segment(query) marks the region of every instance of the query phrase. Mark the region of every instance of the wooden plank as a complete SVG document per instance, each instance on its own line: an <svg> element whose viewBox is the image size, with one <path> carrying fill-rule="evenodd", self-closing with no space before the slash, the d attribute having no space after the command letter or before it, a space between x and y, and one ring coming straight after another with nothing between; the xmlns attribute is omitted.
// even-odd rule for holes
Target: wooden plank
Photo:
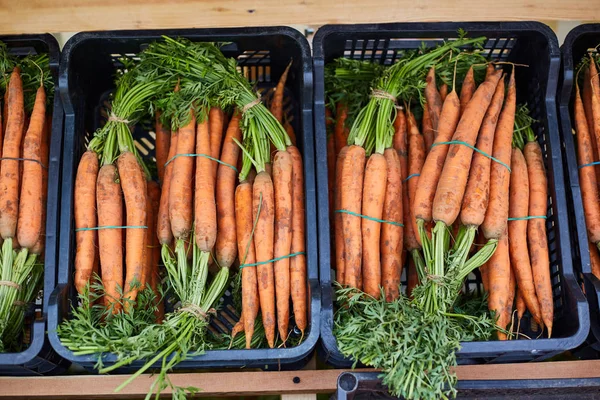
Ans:
<svg viewBox="0 0 600 400"><path fill-rule="evenodd" d="M291 25L298 24L315 26L331 23L366 23L381 22L426 21L570 20L600 20L600 8L597 0L505 0L501 5L491 0L433 0L425 1L403 0L344 0L270 0L252 1L224 0L102 0L1 0L0 5L0 34L127 29L141 29Z"/></svg>
<svg viewBox="0 0 600 400"><path fill-rule="evenodd" d="M202 389L201 396L250 395L301 394L330 393L335 391L339 374L347 370L304 370L283 372L259 372L181 373L168 375L175 386L193 386ZM87 376L30 377L0 377L0 398L10 398L47 399L51 398L70 399L82 398L91 399L107 399L111 398L128 399L143 398L155 378L149 375L141 376L116 395L113 390L123 382L126 376ZM600 360L535 363L460 366L455 369L459 380L492 380L578 378L600 378ZM361 371L372 371L367 368Z"/></svg>

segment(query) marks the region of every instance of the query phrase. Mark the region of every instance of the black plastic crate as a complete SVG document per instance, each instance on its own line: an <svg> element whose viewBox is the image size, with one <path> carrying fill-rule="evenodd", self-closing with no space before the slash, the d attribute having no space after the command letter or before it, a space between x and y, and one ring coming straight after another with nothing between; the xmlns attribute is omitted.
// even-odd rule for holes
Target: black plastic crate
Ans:
<svg viewBox="0 0 600 400"><path fill-rule="evenodd" d="M600 379L596 378L579 379L566 379L506 380L482 380L458 381L457 386L458 393L456 398L475 400L479 399L494 400L508 399L515 400L594 400L600 398ZM343 372L338 379L337 390L332 399L343 400L369 400L398 399L389 394L386 388L378 377L379 373L375 372Z"/></svg>
<svg viewBox="0 0 600 400"><path fill-rule="evenodd" d="M423 43L432 46L457 37L457 30L462 27L470 37L486 36L485 50L489 59L513 62L530 65L516 69L518 103L527 102L532 115L538 121L533 127L543 150L549 185L549 204L547 226L555 310L553 339L471 342L465 342L457 355L458 363L480 363L542 360L578 346L585 340L589 330L589 316L587 303L573 273L565 192L555 99L560 60L560 55L556 36L547 26L536 22L452 23L408 23L352 25L328 25L318 30L313 41L315 78L315 118L319 223L320 276L322 297L320 354L326 362L340 368L350 367L353 361L340 354L333 332L334 292L332 286L334 272L331 268L329 207L328 198L327 154L324 106L324 65L340 57L390 64L394 62L402 50L419 48ZM521 326L530 326L527 313ZM475 279L468 283L471 288L478 286Z"/></svg>
<svg viewBox="0 0 600 400"><path fill-rule="evenodd" d="M591 273L591 268L585 219L579 182L578 167L575 140L572 133L574 128L571 121L574 98L574 82L576 71L576 66L587 53L587 48L592 48L600 43L600 24L586 24L574 28L567 36L561 48L562 58L561 72L562 80L558 92L559 117L561 126L561 140L564 147L563 160L567 169L567 186L569 213L572 217L570 229L572 246L572 256L580 284L584 285L590 309L590 334L580 355L586 357L587 350L600 351L600 313L599 309L600 291L600 280Z"/></svg>
<svg viewBox="0 0 600 400"><path fill-rule="evenodd" d="M76 356L61 344L56 331L58 324L70 316L71 306L77 304L76 292L73 286L75 239L73 224L73 191L77 165L87 143L102 120L103 105L114 86L114 74L121 66L118 60L121 56L132 57L152 41L161 40L162 35L187 38L193 41L227 42L222 51L226 56L237 58L242 73L260 88L274 87L287 64L293 59L286 87L295 105L292 123L304 161L306 221L306 252L310 306L308 311L310 325L300 346L286 348L239 350L210 350L199 356L190 356L176 368L183 369L233 367L248 367L270 369L298 368L307 362L317 342L319 334L320 290L318 282L316 213L312 108L312 67L308 42L298 31L284 27L265 28L208 29L96 32L76 34L65 46L59 73L61 97L65 108L65 134L61 210L61 233L59 264L57 285L50 299L49 326L49 338L54 349L66 359L92 370L97 356ZM211 328L221 332L231 329L238 318L230 302L231 293L227 291L218 315L211 323ZM134 138L141 156L153 159L154 136L143 128L135 127ZM124 372L140 368L144 360L118 370ZM107 354L103 360L105 365L110 365L116 361L116 355Z"/></svg>
<svg viewBox="0 0 600 400"><path fill-rule="evenodd" d="M47 33L38 35L26 35L0 36L0 40L6 44L12 54L19 56L34 54L47 53L49 57L50 67L55 84L55 95L53 103L51 137L49 153L48 178L48 187L45 252L44 254L43 297L28 313L30 322L30 345L20 353L0 353L0 375L37 375L56 374L64 371L69 364L54 352L45 336L48 301L52 289L55 285L56 277L57 253L60 187L60 170L64 114L58 91L58 70L60 55L59 47L55 38ZM41 318L35 318L36 314L41 314Z"/></svg>

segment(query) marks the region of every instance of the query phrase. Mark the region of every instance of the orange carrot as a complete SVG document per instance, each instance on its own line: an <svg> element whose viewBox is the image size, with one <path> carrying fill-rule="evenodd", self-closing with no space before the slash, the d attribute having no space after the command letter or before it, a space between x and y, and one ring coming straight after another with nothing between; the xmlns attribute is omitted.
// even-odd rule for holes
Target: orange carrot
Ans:
<svg viewBox="0 0 600 400"><path fill-rule="evenodd" d="M23 172L17 226L17 237L21 247L28 249L33 249L39 238L42 232L43 221L42 220L42 209L44 206L42 202L42 190L43 184L41 159L42 135L45 125L46 106L45 108L46 97L43 85L41 85L36 94L35 103L31 116L31 120L23 141L23 158L36 161L23 161Z"/></svg>
<svg viewBox="0 0 600 400"><path fill-rule="evenodd" d="M548 331L548 338L552 335L554 305L550 272L550 262L546 231L546 220L539 218L527 220L527 238L536 293L540 307L543 322ZM529 196L529 216L545 216L547 211L547 198L548 194L546 173L544 166L542 151L535 138L529 138L530 140L524 147L524 154L528 169L530 191Z"/></svg>
<svg viewBox="0 0 600 400"><path fill-rule="evenodd" d="M85 230L81 231L78 229L93 228L97 227L96 216L96 184L98 173L98 157L93 151L86 151L83 155L79 163L75 182L74 197L74 208L76 239L75 270L75 286L79 294L82 294L86 286L92 277L96 256L97 238L96 230Z"/></svg>
<svg viewBox="0 0 600 400"><path fill-rule="evenodd" d="M407 110L408 132L409 130L408 175L411 178L407 181L408 191L408 197L410 210L410 219L404 221L413 225L412 226L413 234L419 243L417 223L415 216L415 201L417 188L420 186L420 176L425 160L425 145L423 136L419 133L417 125L413 115L410 111Z"/></svg>
<svg viewBox="0 0 600 400"><path fill-rule="evenodd" d="M597 183L597 176L595 173L595 168L589 166L578 169L586 226L588 234L588 239L595 244L600 242L600 206L598 202L599 194ZM592 139L595 135L590 135L578 86L576 85L574 112L575 125L577 140L577 153L579 165L586 165L596 161L593 150Z"/></svg>
<svg viewBox="0 0 600 400"><path fill-rule="evenodd" d="M523 294L520 288L517 287L516 294L516 305L517 313L519 324L520 326L520 322L527 308L525 303ZM515 272L513 268L513 275L515 275Z"/></svg>
<svg viewBox="0 0 600 400"><path fill-rule="evenodd" d="M160 122L161 113L157 111L156 113L155 124L156 143L155 146L156 161L158 172L158 177L160 181L164 183L165 164L169 159L168 154L169 156L171 138L170 137L171 133L169 129Z"/></svg>
<svg viewBox="0 0 600 400"><path fill-rule="evenodd" d="M124 151L119 157L117 161L118 170L126 206L127 222L127 226L145 226L146 222L147 186L143 170L134 154L128 151ZM124 291L124 296L130 300L135 302L139 288L136 284L143 284L142 280L142 276L144 268L145 254L147 250L146 237L146 229L128 229L126 236L126 275Z"/></svg>
<svg viewBox="0 0 600 400"><path fill-rule="evenodd" d="M500 238L506 227L509 210L509 186L511 175L506 167L497 162L493 162L491 166L489 193L489 200L485 218L481 226L485 237L488 239L495 239ZM516 107L516 91L514 75L514 67L506 91L506 97L503 109L500 115L496 129L492 154L495 158L507 165L511 165L511 147L514 125L514 119Z"/></svg>
<svg viewBox="0 0 600 400"><path fill-rule="evenodd" d="M432 209L432 217L434 221L442 222L447 226L452 225L458 216L466 188L469 169L474 151L469 147L459 144L451 144L438 183ZM454 133L452 140L465 142L474 147L478 132L499 80L501 72L492 75L492 76L479 86L465 110Z"/></svg>
<svg viewBox="0 0 600 400"><path fill-rule="evenodd" d="M344 237L343 214L339 212L334 212L335 238L335 252L336 256L335 261L337 275L336 278L338 283L343 286L346 284L345 279L345 252ZM346 146L341 149L337 158L336 169L335 210L341 210L342 184L342 171L349 146Z"/></svg>
<svg viewBox="0 0 600 400"><path fill-rule="evenodd" d="M191 232L193 219L192 210L193 197L192 196L194 161L193 157L180 156L170 161L173 165L169 187L169 198L168 202L169 216L172 232L175 239L187 239ZM187 154L194 153L195 144L196 122L195 118L192 113L190 122L185 126L180 128L178 133L176 155Z"/></svg>
<svg viewBox="0 0 600 400"><path fill-rule="evenodd" d="M440 94L437 89L436 82L435 71L435 67L431 67L427 75L426 80L425 95L429 110L429 116L431 120L431 125L434 131L437 131L442 107L442 100Z"/></svg>
<svg viewBox="0 0 600 400"><path fill-rule="evenodd" d="M273 182L275 205L274 258L279 258L287 256L291 253L292 237L292 213L293 209L292 174L292 156L286 151L278 151L274 157L273 166ZM290 258L283 258L274 262L276 306L278 330L284 345L287 339L289 320L290 282Z"/></svg>
<svg viewBox="0 0 600 400"><path fill-rule="evenodd" d="M425 149L427 154L431 150L431 146L435 140L437 136L437 132L438 131L434 132L431 121L429 108L426 103L423 108L422 128L425 144Z"/></svg>
<svg viewBox="0 0 600 400"><path fill-rule="evenodd" d="M362 213L361 212L365 163L365 149L359 146L349 145L343 163L341 177L341 209L347 211L358 214ZM348 286L358 288L362 274L361 270L363 249L362 244L361 228L362 218L342 212L343 233L345 250L345 282Z"/></svg>
<svg viewBox="0 0 600 400"><path fill-rule="evenodd" d="M157 323L161 323L164 318L164 306L159 289L161 278L159 265L161 257L161 248L157 235L153 234L156 232L158 219L158 211L160 204L161 189L157 182L152 181L148 183L148 202L151 206L151 212L152 218L146 234L151 233L147 238L147 242L148 250L151 254L150 261L150 284L155 296L155 306L157 307L155 314Z"/></svg>
<svg viewBox="0 0 600 400"><path fill-rule="evenodd" d="M40 255L43 253L45 245L46 231L46 210L48 194L48 178L49 159L50 135L52 128L52 119L51 114L47 114L45 120L44 128L42 132L41 149L41 157L40 157L42 164L48 168L42 168L42 230L39 239L31 250L32 253ZM96 261L94 264L95 271L97 274L98 265L96 256Z"/></svg>
<svg viewBox="0 0 600 400"><path fill-rule="evenodd" d="M216 241L217 227L217 216L214 187L215 183L211 172L215 162L205 157L196 157L195 183L194 216L195 241L200 250L206 252L211 252ZM197 154L211 154L211 141L209 127L209 121L204 121L197 124L196 151Z"/></svg>
<svg viewBox="0 0 600 400"><path fill-rule="evenodd" d="M308 281L305 252L305 206L303 164L299 150L294 146L290 146L286 149L292 157L292 173L293 199L292 222L292 243L291 252L294 254L299 253L290 259L290 287L295 320L298 328L303 336L307 327L308 309L307 303L308 297L307 283Z"/></svg>
<svg viewBox="0 0 600 400"><path fill-rule="evenodd" d="M235 260L237 254L235 222L235 189L237 178L236 171L226 165L219 164L216 184L217 226L218 228L215 247L216 259L217 263L222 267L230 267ZM234 139L241 141L241 131L239 125L241 117L240 113L235 113L230 122L225 137L221 154L221 161L231 165L236 165L239 157L240 150Z"/></svg>
<svg viewBox="0 0 600 400"><path fill-rule="evenodd" d="M460 97L460 112L462 116L462 114L466 108L467 105L470 101L476 89L476 83L475 83L473 67L470 68L465 77L461 88Z"/></svg>
<svg viewBox="0 0 600 400"><path fill-rule="evenodd" d="M445 100L448 94L448 90L449 90L448 86L446 83L442 83L439 90L441 100L442 104Z"/></svg>
<svg viewBox="0 0 600 400"><path fill-rule="evenodd" d="M600 279L600 256L598 248L592 243L590 242L587 244L589 245L590 263L591 271L593 275Z"/></svg>
<svg viewBox="0 0 600 400"><path fill-rule="evenodd" d="M475 153L471 164L467 186L464 197L460 217L461 221L463 225L478 227L483 222L489 199L489 188L490 172L492 160L480 153ZM484 117L476 143L476 148L488 154L492 153L495 132L498 119L504 98L504 84L498 84L489 107Z"/></svg>
<svg viewBox="0 0 600 400"><path fill-rule="evenodd" d="M361 224L363 255L362 276L363 274L363 287L365 292L375 298L379 298L381 282L380 246L381 228L381 223L370 219L364 219ZM364 174L363 193L362 214L369 217L377 219L381 219L383 214L383 208L385 199L387 180L387 163L385 157L381 154L377 153L373 153L367 161Z"/></svg>
<svg viewBox="0 0 600 400"><path fill-rule="evenodd" d="M336 119L334 133L336 154L340 152L343 147L347 146L347 142L348 134L345 124L348 115L347 114L348 110L347 105L340 102L336 107Z"/></svg>
<svg viewBox="0 0 600 400"><path fill-rule="evenodd" d="M413 206L415 219L430 222L432 218L432 207L438 182L446 157L448 151L449 145L445 144L440 144L431 148L424 162L419 179L419 184L416 189ZM447 97L443 105L442 111L440 115L440 123L438 129L438 135L435 142L440 143L450 141L458 123L460 107L458 97L454 89Z"/></svg>
<svg viewBox="0 0 600 400"><path fill-rule="evenodd" d="M292 126L289 122L285 122L284 125L284 127L292 145L296 146L297 142L296 136L294 130Z"/></svg>
<svg viewBox="0 0 600 400"><path fill-rule="evenodd" d="M238 252L241 264L254 264L256 261L254 247L252 244L253 214L253 207L252 203L253 193L253 188L251 183L244 181L237 186L235 193L235 217ZM242 276L242 316L246 338L246 348L251 348L251 341L254 331L255 320L258 314L259 308L259 300L256 270L257 266L243 266L241 270Z"/></svg>
<svg viewBox="0 0 600 400"><path fill-rule="evenodd" d="M597 146L595 155L593 156L597 157L600 152L600 87L598 83L598 74L595 63L590 55L590 64L589 71L590 75L591 97L591 103L592 119L593 125L590 126L591 131L595 138L596 146ZM596 157L595 161L597 161Z"/></svg>
<svg viewBox="0 0 600 400"><path fill-rule="evenodd" d="M102 266L101 275L105 293L104 297L105 305L112 308L112 313L117 313L120 309L120 292L123 287L123 268L122 229L115 228L98 230L98 245L100 262ZM123 226L122 190L118 178L117 169L114 165L108 164L101 167L98 174L96 191L97 201L98 225L102 227L109 226Z"/></svg>
<svg viewBox="0 0 600 400"><path fill-rule="evenodd" d="M508 234L506 232L499 241L496 250L488 262L487 268L488 272L488 304L490 311L496 312L497 322L497 326L501 329L505 329L510 322L510 316L505 313L509 301L510 293L510 262L508 238ZM500 331L497 332L499 340L506 340L506 334Z"/></svg>
<svg viewBox="0 0 600 400"><path fill-rule="evenodd" d="M387 223L382 225L381 232L381 282L388 302L397 299L400 293L400 282L402 270L403 227ZM389 148L384 151L387 168L387 179L385 193L385 199L383 209L383 220L399 223L402 223L403 214L401 169L398 153L393 149Z"/></svg>
<svg viewBox="0 0 600 400"><path fill-rule="evenodd" d="M157 219L157 234L160 244L165 245L171 244L173 241L173 234L171 227L169 213L169 199L170 187L172 179L172 174L174 163L173 157L177 154L177 143L179 132L178 130L171 133L171 142L169 147L168 160L172 160L165 166L164 178L162 184L160 201Z"/></svg>
<svg viewBox="0 0 600 400"><path fill-rule="evenodd" d="M517 282L522 293L525 302L534 319L538 324L542 323L540 308L536 294L532 275L532 271L527 244L527 220L511 220L508 224L508 231L509 235L511 264L515 272ZM526 163L523 154L518 148L513 148L511 167L509 214L510 218L521 218L527 216L529 211L529 181Z"/></svg>
<svg viewBox="0 0 600 400"><path fill-rule="evenodd" d="M256 259L257 262L266 262L273 259L274 221L274 202L273 183L270 176L265 170L257 174L253 186L253 219L255 222L255 231L253 239L254 243ZM275 340L275 288L273 267L272 263L257 265L257 277L262 318L266 336L269 347L273 348Z"/></svg>
<svg viewBox="0 0 600 400"><path fill-rule="evenodd" d="M0 163L0 236L4 239L11 238L15 238L17 224L19 197L20 175L19 161L10 159L3 159ZM8 106L7 117L3 148L3 157L8 158L18 158L22 156L20 150L24 127L24 116L23 87L19 67L15 67L11 74L7 98Z"/></svg>
<svg viewBox="0 0 600 400"><path fill-rule="evenodd" d="M219 159L221 152L221 144L223 137L223 133L225 125L225 120L226 116L223 110L217 107L212 107L209 112L209 121L210 153L205 153L216 159ZM216 181L218 165L220 165L216 162L211 160L210 166L212 170L213 180ZM215 187L213 184L213 192Z"/></svg>
<svg viewBox="0 0 600 400"><path fill-rule="evenodd" d="M292 62L290 62L285 69L282 74L279 80L277 85L274 90L273 97L271 103L270 110L274 117L281 123L283 119L283 102L286 82L287 78Z"/></svg>
<svg viewBox="0 0 600 400"><path fill-rule="evenodd" d="M592 107L592 88L590 76L590 72L589 68L586 68L584 74L582 98L583 102L583 107L585 111L585 117L587 121L587 126L590 133L590 143L593 147L592 146L593 157L593 161L599 160L598 155L598 149L596 141L596 136L593 131L594 127L594 123ZM600 183L600 165L596 165L593 169L595 169L596 179L597 182ZM576 79L576 85L578 88L578 83Z"/></svg>
<svg viewBox="0 0 600 400"><path fill-rule="evenodd" d="M154 181L148 181L146 187L147 191L146 198L146 223L147 229L145 230L146 238L145 264L142 272L142 276L140 281L142 290L146 285L155 290L156 282L154 275L158 272L158 260L156 256L157 253L155 249L158 248L157 237L155 234L156 230L156 211L160 189L158 183Z"/></svg>

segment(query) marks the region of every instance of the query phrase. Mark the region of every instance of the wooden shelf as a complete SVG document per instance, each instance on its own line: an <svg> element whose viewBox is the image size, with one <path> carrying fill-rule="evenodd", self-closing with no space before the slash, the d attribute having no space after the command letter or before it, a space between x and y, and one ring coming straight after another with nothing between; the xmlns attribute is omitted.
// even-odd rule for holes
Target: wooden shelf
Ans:
<svg viewBox="0 0 600 400"><path fill-rule="evenodd" d="M252 0L248 1L228 0L102 0L7 0L2 3L0 15L0 34L8 34L126 29L189 28L200 27L230 27L284 25L308 25L317 26L330 23L359 23L415 21L490 21L533 20L549 21L570 20L600 20L600 7L597 0L506 0L500 3L489 0L468 1L464 0L431 0L427 1L401 0Z"/></svg>
<svg viewBox="0 0 600 400"><path fill-rule="evenodd" d="M335 392L338 375L345 370L303 370L286 372L250 372L190 373L170 374L171 381L178 386L193 386L203 389L199 395L204 397L225 396L325 393ZM102 376L92 375L73 376L41 377L25 377L21 378L7 377L0 378L0 399L7 398L50 399L48 398L75 399L81 398L90 399L135 399L144 397L154 379L151 375L142 375L117 395L113 390L125 380L123 375ZM600 360L594 361L575 361L513 364L460 366L455 369L459 380L503 380L524 379L591 378L600 378Z"/></svg>

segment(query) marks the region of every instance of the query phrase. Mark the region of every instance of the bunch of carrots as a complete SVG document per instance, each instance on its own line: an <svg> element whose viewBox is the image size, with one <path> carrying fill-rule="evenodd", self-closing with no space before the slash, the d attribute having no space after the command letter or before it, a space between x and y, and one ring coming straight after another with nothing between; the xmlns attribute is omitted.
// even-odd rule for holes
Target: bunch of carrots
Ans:
<svg viewBox="0 0 600 400"><path fill-rule="evenodd" d="M150 307L156 314L156 322L142 320L126 340L97 341L83 336L89 320L85 312L74 311L74 319L63 322L59 330L62 343L73 351L89 354L118 353L120 362L108 367L99 366L100 372L108 372L139 359L147 359L146 365L130 378L123 386L162 358L164 363L153 389L159 391L170 384L165 374L191 351L200 351L211 345L205 337L206 328L229 281L231 267L239 266L241 277L241 315L230 336L245 332L246 348L250 348L256 331L264 334L270 348L276 345L276 330L283 345L288 340L291 314L302 335L307 327L307 282L304 229L304 184L302 155L294 144L295 134L283 109L286 82L291 62L269 96L269 110L247 80L237 71L235 60L225 58L216 45L166 37L149 46L117 81L106 124L96 132L78 166L75 189L75 228L76 234L75 285L80 294L82 308L103 298L93 323L115 335L120 322L149 316L141 307ZM149 110L155 111L156 155L157 176L153 176L133 144L132 128ZM175 311L164 314L162 295L175 299ZM255 321L261 314L261 329L255 330ZM161 281L166 281L166 289L161 289ZM133 338L144 341L142 347Z"/></svg>
<svg viewBox="0 0 600 400"><path fill-rule="evenodd" d="M2 43L0 47L4 95L3 105L0 116L0 234L2 245L0 275L0 351L18 351L22 346L22 334L27 306L37 297L43 271L42 257L44 250L46 204L48 181L48 166L51 125L51 102L53 94L53 86L49 68L49 60L46 54L31 56L19 59L9 54L7 47Z"/></svg>
<svg viewBox="0 0 600 400"><path fill-rule="evenodd" d="M468 318L482 329L477 336L463 336L460 340L488 340L492 331L484 328L495 326L499 340L506 340L510 330L515 295L519 321L527 308L539 326L545 326L551 337L553 318L553 302L546 228L548 190L542 152L533 132L526 107L517 108L516 84L513 64L511 74L506 76L497 64L482 62L479 52L454 52L449 42L390 67L371 81L373 89L357 115L350 115L346 97L328 110L330 144L328 148L336 276L340 289L338 298L344 305L337 311L335 332L341 351L369 365L392 370L387 376L394 392L408 398L417 396L411 390L421 385L411 376L390 376L424 368L413 364L421 361L401 356L398 365L407 362L410 366L391 366L377 357L377 345L386 346L389 341L378 343L367 318L352 323L359 309L367 315L398 312L398 303L408 302L404 317L407 331L415 314L438 316L438 323L445 326L455 319ZM480 267L492 317L489 325L486 316L466 317L454 309L465 278ZM409 257L407 299L401 295L400 280L407 253ZM414 334L398 332L398 340ZM420 128L416 115L422 114ZM441 48L446 57L437 57ZM411 67L412 77L404 70ZM346 122L350 117L354 121L350 126ZM454 70L448 80L448 69ZM479 75L485 75L478 86Z"/></svg>
<svg viewBox="0 0 600 400"><path fill-rule="evenodd" d="M588 234L591 269L592 273L600 279L600 205L598 201L600 194L600 168L598 155L600 150L600 97L599 58L595 49L583 58L578 68L575 89L573 108L574 129L576 134L577 144L577 154L579 166L579 178L586 225Z"/></svg>

